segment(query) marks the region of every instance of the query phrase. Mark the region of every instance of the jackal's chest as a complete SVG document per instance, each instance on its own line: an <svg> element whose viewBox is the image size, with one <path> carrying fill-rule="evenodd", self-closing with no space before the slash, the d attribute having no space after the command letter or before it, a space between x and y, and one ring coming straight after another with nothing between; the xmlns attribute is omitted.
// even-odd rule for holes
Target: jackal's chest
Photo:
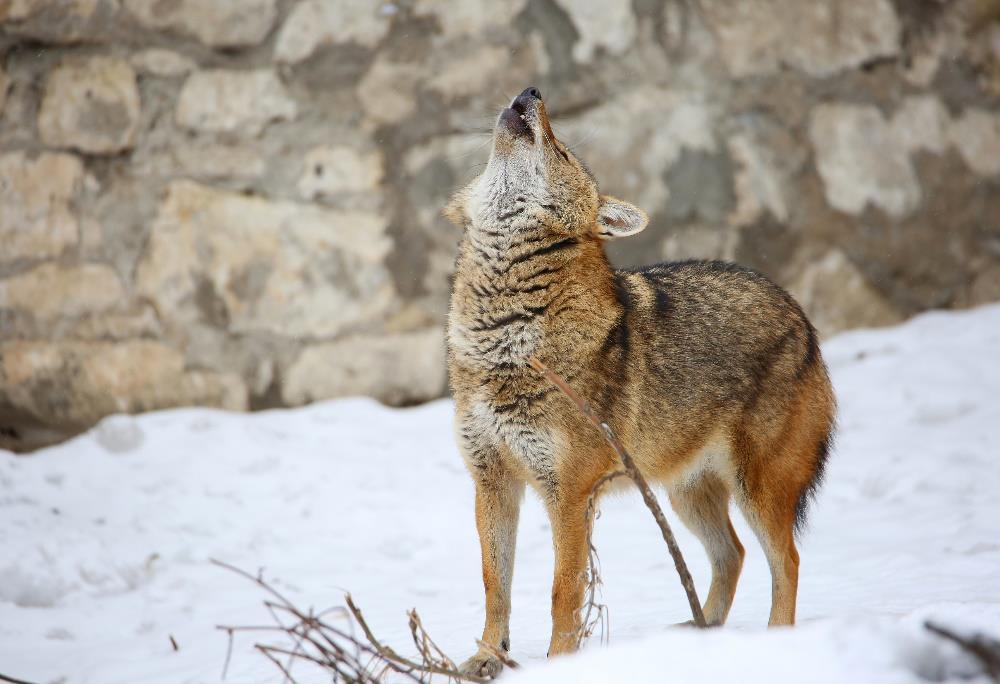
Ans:
<svg viewBox="0 0 1000 684"><path fill-rule="evenodd" d="M484 460L509 457L513 459L515 467L524 470L540 482L548 484L554 483L556 458L561 442L560 435L541 421L498 401L486 392L480 392L474 396L471 403L457 415L460 441L464 457L475 467L489 466Z"/></svg>
<svg viewBox="0 0 1000 684"><path fill-rule="evenodd" d="M523 363L527 357L538 353L544 341L544 332L541 316L534 312L528 311L517 302L501 299L491 300L488 296L457 298L453 300L448 325L448 345L454 357L462 363L481 370Z"/></svg>

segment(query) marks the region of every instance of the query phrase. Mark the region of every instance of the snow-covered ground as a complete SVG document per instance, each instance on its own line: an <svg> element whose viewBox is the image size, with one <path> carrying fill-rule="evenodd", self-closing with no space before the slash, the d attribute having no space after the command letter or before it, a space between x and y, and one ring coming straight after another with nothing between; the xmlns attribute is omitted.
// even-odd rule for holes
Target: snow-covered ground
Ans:
<svg viewBox="0 0 1000 684"><path fill-rule="evenodd" d="M482 622L482 591L472 507L473 488L452 443L450 402L442 401L409 410L390 410L368 400L344 400L293 410L240 415L193 408L109 419L86 435L26 458L0 452L0 673L39 682L168 683L219 681L227 639L214 625L267 623L259 588L207 562L214 557L254 571L261 567L294 602L319 608L342 603L343 590L350 590L377 633L404 652L410 643L404 612L415 605L434 638L457 659L472 653ZM741 519L736 525L749 553L728 627L702 632L669 626L688 617L684 597L657 528L635 494L605 501L596 532L611 620L609 649L594 641L583 655L546 662L552 556L547 520L535 496L529 493L522 519L514 585L511 655L526 665L510 682L671 681L906 682L965 678L975 667L957 649L924 633L922 619L1000 632L1000 304L968 312L927 314L894 329L848 333L824 345L840 400L840 433L803 544L797 629L766 631L770 585L765 558ZM281 681L272 665L253 651L251 637L236 640L227 682ZM696 540L671 519L703 595L710 569Z"/></svg>

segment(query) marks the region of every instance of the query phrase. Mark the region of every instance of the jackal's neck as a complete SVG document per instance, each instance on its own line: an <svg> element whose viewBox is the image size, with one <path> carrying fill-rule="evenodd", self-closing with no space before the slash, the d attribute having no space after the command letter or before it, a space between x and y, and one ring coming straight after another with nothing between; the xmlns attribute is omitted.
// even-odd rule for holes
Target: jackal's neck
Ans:
<svg viewBox="0 0 1000 684"><path fill-rule="evenodd" d="M533 259L546 258L552 261L564 261L572 258L574 249L580 241L568 234L550 229L543 225L523 226L513 229L500 223L496 224L491 223L483 225L471 225L467 231L465 238L475 260L502 269Z"/></svg>
<svg viewBox="0 0 1000 684"><path fill-rule="evenodd" d="M614 319L615 296L612 271L599 240L541 229L511 232L483 227L470 227L463 240L454 287L449 325L449 344L458 359L472 366L486 368L508 365L522 365L531 354L542 354L567 331L583 327L593 331L595 340L603 339L601 328Z"/></svg>

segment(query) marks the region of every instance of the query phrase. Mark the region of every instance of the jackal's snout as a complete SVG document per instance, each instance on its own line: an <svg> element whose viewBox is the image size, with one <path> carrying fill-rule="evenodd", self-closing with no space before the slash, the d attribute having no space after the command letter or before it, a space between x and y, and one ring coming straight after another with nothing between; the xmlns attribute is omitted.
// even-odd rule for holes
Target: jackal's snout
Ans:
<svg viewBox="0 0 1000 684"><path fill-rule="evenodd" d="M515 140L523 140L533 145L542 128L548 129L548 121L540 91L534 86L527 88L512 101L509 107L503 109L500 114L496 125L495 134L496 141L501 148L506 147Z"/></svg>

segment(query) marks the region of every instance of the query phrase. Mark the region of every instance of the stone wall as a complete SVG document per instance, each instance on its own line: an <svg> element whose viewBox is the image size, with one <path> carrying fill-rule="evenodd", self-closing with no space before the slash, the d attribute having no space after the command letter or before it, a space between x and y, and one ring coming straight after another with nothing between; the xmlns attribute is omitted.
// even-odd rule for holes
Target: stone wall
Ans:
<svg viewBox="0 0 1000 684"><path fill-rule="evenodd" d="M193 404L242 409L292 405L334 396L364 393L398 405L440 396L445 390L442 327L457 234L438 214L450 192L474 175L487 156L488 133L500 105L529 84L542 89L561 135L589 163L606 190L648 210L652 224L641 236L613 247L618 263L693 257L733 258L765 271L798 295L825 335L853 326L885 324L930 307L965 306L1000 298L1000 3L996 0L740 0L511 0L409 0L396 2L329 0L0 0L0 447L25 449L84 428L108 413Z"/></svg>

